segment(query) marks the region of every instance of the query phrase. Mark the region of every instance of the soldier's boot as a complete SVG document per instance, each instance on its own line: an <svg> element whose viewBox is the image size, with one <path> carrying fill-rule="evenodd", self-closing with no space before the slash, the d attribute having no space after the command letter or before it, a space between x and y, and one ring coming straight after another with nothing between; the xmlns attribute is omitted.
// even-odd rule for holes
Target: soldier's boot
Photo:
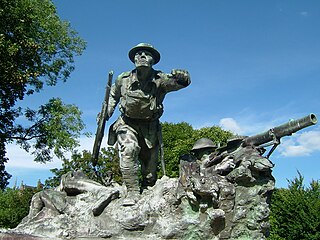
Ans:
<svg viewBox="0 0 320 240"><path fill-rule="evenodd" d="M138 156L140 149L138 142L135 138L134 134L130 135L129 130L125 135L121 134L118 135L118 139L120 147L120 169L122 174L123 182L125 183L127 190L127 195L123 202L123 206L131 206L135 204L139 200L140 196L139 182L138 175L138 167L139 169L138 160Z"/></svg>
<svg viewBox="0 0 320 240"><path fill-rule="evenodd" d="M150 174L148 174L145 176L143 176L142 187L143 190L149 188L147 187L151 187L155 185L156 181L156 174L148 173Z"/></svg>
<svg viewBox="0 0 320 240"><path fill-rule="evenodd" d="M137 172L133 171L128 172L124 171L122 171L123 180L126 186L127 190L127 195L122 204L124 206L131 206L137 203L140 198L140 192L139 185L139 181Z"/></svg>
<svg viewBox="0 0 320 240"><path fill-rule="evenodd" d="M155 185L157 178L158 149L156 146L155 148L149 149L149 154L145 156L144 157L143 161L141 163L142 184L142 189L146 189Z"/></svg>

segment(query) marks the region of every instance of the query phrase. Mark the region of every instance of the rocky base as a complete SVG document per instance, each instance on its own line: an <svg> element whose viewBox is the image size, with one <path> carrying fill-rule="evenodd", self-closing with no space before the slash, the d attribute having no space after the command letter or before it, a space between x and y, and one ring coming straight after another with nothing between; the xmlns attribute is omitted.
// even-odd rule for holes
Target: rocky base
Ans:
<svg viewBox="0 0 320 240"><path fill-rule="evenodd" d="M26 234L9 233L8 234L8 230L2 229L0 229L0 240L40 240L44 238L38 238L40 237L33 236Z"/></svg>
<svg viewBox="0 0 320 240"><path fill-rule="evenodd" d="M180 178L163 177L157 181L155 185L143 191L139 198L138 202L131 206L123 206L126 199L126 188L115 183L107 187L86 178L79 173L71 173L64 177L59 188L44 191L36 194L32 200L30 213L19 225L16 229L2 231L2 239L115 239L249 239L265 239L269 233L269 204L272 191L274 187L274 180L271 174L272 163L267 159L261 156L259 150L251 147L239 148L232 152L210 157L207 162L189 161L182 160L180 164Z"/></svg>

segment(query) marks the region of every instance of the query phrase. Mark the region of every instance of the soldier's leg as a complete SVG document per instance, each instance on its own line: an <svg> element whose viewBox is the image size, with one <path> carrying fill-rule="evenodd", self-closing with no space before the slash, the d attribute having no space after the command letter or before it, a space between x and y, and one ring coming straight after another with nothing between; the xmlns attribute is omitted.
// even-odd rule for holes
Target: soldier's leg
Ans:
<svg viewBox="0 0 320 240"><path fill-rule="evenodd" d="M140 147L139 147L137 138L134 132L126 128L122 128L117 131L117 139L119 147L120 157L120 169L122 174L123 180L127 188L128 192L132 192L139 193L138 167L138 155L140 151Z"/></svg>
<svg viewBox="0 0 320 240"><path fill-rule="evenodd" d="M159 149L158 151L158 146L156 146L150 149L146 145L142 145L143 147L141 150L140 154L142 175L143 178L142 187L145 188L148 186L154 186L157 179L157 168Z"/></svg>

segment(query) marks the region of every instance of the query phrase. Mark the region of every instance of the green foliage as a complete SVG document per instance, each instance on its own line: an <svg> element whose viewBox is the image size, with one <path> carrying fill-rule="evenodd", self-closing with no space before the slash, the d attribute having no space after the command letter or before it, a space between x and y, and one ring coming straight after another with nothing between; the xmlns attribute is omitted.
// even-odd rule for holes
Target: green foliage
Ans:
<svg viewBox="0 0 320 240"><path fill-rule="evenodd" d="M0 4L0 19L1 23L0 30L0 55L2 60L0 64L1 80L5 80L7 86L6 90L13 90L12 94L5 92L13 97L5 99L10 106L16 98L22 99L25 93L29 94L42 89L45 80L40 77L45 77L46 84L51 85L55 85L59 79L65 81L69 76L71 72L74 68L73 63L75 54L80 54L84 48L84 42L78 37L76 32L70 28L70 23L60 20L53 3L49 0L2 0Z"/></svg>
<svg viewBox="0 0 320 240"><path fill-rule="evenodd" d="M16 140L26 149L31 148L27 141L39 137L34 147L40 147L34 153L37 161L49 161L50 150L54 149L54 153L61 157L63 149L70 148L74 146L72 129L74 125L76 135L79 128L79 121L74 124L66 123L62 134L58 133L62 126L51 127L58 115L58 107L53 105L59 102L56 98L47 104L40 107L50 112L46 113L29 109L24 110L15 107L18 100L23 100L25 96L42 90L44 85L54 86L59 81L66 81L74 67L74 57L81 54L85 47L85 43L70 26L68 22L62 21L57 14L55 7L50 0L0 0L0 7L0 120L0 189L4 189L8 182L10 175L6 172L4 163L8 161L6 154L6 143ZM33 123L30 127L15 123L16 119L24 117ZM69 131L69 134L64 142L62 135ZM70 106L63 106L71 111L76 109ZM55 108L55 113L51 111ZM77 112L75 117L77 120Z"/></svg>
<svg viewBox="0 0 320 240"><path fill-rule="evenodd" d="M60 181L62 175L70 171L81 170L91 179L101 183L101 184L105 184L105 182L109 177L112 172L112 177L116 182L121 183L121 179L122 179L119 166L119 159L117 150L113 148L109 147L108 149L102 148L97 162L96 171L92 165L91 161L92 153L86 150L81 153L76 152L71 155L71 160L64 159L61 170L56 168L51 170L55 176L46 180L45 183L46 187L55 187L59 185Z"/></svg>
<svg viewBox="0 0 320 240"><path fill-rule="evenodd" d="M175 177L179 176L179 157L184 154L190 152L193 142L192 135L194 130L190 124L184 122L175 124L166 122L162 124L162 130L164 150L164 156L166 167L166 171L167 175L171 177ZM158 175L162 175L160 171Z"/></svg>
<svg viewBox="0 0 320 240"><path fill-rule="evenodd" d="M298 172L298 176L292 180L288 181L289 183L288 189L276 189L272 196L270 220L271 226L271 234L269 239L282 239L291 240L300 239L313 240L320 239L320 181L312 181L309 187L305 187L303 183L304 177Z"/></svg>
<svg viewBox="0 0 320 240"><path fill-rule="evenodd" d="M17 127L18 131L16 136L11 136L27 151L29 151L31 144L29 140L34 139L32 147L35 151L31 152L35 155L35 161L42 162L51 161L53 152L58 158L63 158L65 151L71 151L79 145L78 140L81 132L85 126L81 118L81 111L76 106L68 104L64 104L60 98L53 98L46 104L40 107L39 111L35 111L28 109L26 110L25 115L26 119L32 123L31 127L25 128L19 125Z"/></svg>
<svg viewBox="0 0 320 240"><path fill-rule="evenodd" d="M227 139L232 137L231 133L223 130L216 126L210 127L206 127L199 129L195 129L189 124L185 122L177 123L162 123L163 138L164 150L164 157L166 164L166 172L169 177L179 177L179 168L180 156L189 153L193 146L196 141L201 138L209 138L213 141L220 144L226 143ZM162 177L162 173L163 172L159 171L158 175Z"/></svg>
<svg viewBox="0 0 320 240"><path fill-rule="evenodd" d="M33 189L29 188L21 190L17 189L12 189L8 188L5 190L0 192L0 228L13 228L17 226L21 221L27 215L29 211L29 207L32 196L40 189Z"/></svg>

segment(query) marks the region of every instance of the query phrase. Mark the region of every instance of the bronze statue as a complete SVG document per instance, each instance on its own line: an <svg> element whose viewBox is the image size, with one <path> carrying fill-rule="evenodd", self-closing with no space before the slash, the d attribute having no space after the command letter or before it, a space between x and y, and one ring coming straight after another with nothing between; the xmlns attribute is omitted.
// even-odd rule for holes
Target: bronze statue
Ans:
<svg viewBox="0 0 320 240"><path fill-rule="evenodd" d="M47 215L53 214L54 215L68 213L70 212L70 206L74 204L74 197L83 194L88 193L93 198L89 205L90 210L94 216L100 215L108 204L113 200L119 197L119 190L117 189L109 190L111 189L96 182L88 178L82 171L78 170L79 171L71 171L62 175L60 185L55 188L44 189L44 190L36 193L32 198L28 215L24 218L20 224L29 224L29 222L36 221ZM45 212L47 211L52 213Z"/></svg>
<svg viewBox="0 0 320 240"><path fill-rule="evenodd" d="M275 127L265 132L249 137L237 137L228 141L226 145L216 148L214 144L210 139L204 138L199 139L194 145L190 154L182 155L180 163L180 172L177 196L180 201L187 199L194 209L206 214L210 217L211 225L213 233L221 239L239 239L244 236L246 236L251 239L265 239L269 234L269 230L270 226L268 221L270 200L275 181L272 175L272 169L274 165L269 159L270 155L280 143L280 139L285 136L289 136L294 133L302 129L317 123L317 118L314 114L310 114L304 117ZM274 145L265 157L264 155L266 146Z"/></svg>
<svg viewBox="0 0 320 240"><path fill-rule="evenodd" d="M114 84L112 85L108 104L107 119L111 117L118 103L121 114L117 120L110 126L108 144L113 145L117 142L120 153L120 167L125 185L129 195L123 205L133 205L139 197L139 191L138 166L140 161L142 177L142 188L154 185L157 179L156 171L157 167L159 148L161 137L161 130L159 120L163 113L163 101L167 93L187 87L190 83L190 76L188 72L184 70L173 70L168 74L153 69L153 65L157 64L160 59L160 54L152 45L145 43L141 43L129 50L129 58L135 65L135 69L124 73L120 74Z"/></svg>

